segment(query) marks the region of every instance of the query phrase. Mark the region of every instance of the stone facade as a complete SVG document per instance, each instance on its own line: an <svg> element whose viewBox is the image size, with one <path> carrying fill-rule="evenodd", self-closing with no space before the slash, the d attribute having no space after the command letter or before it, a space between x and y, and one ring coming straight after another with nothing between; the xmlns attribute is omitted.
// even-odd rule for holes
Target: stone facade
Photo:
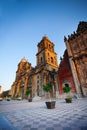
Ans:
<svg viewBox="0 0 87 130"><path fill-rule="evenodd" d="M19 95L20 96L23 98L24 98L24 94L26 90L29 86L28 85L29 76L30 72L32 69L32 67L30 63L24 58L23 58L18 65L18 70L16 72L16 76L15 81L12 86L11 89L12 96L15 97Z"/></svg>
<svg viewBox="0 0 87 130"><path fill-rule="evenodd" d="M36 55L37 64L35 68L33 68L29 62L28 62L24 57L18 65L18 69L16 73L16 77L15 81L12 86L11 88L12 96L15 97L18 95L22 97L23 98L25 98L25 94L26 90L30 88L31 90L32 88L32 97L35 97L37 95L41 97L43 97L45 94L43 90L43 85L44 85L49 82L53 85L53 93L57 94L56 93L56 91L58 91L57 74L58 66L57 59L57 55L54 50L54 45L47 37L43 37L41 41L38 43L37 48L38 46L38 51Z"/></svg>
<svg viewBox="0 0 87 130"><path fill-rule="evenodd" d="M68 84L71 88L72 95L75 95L76 91L74 81L72 76L71 67L70 69L69 59L68 55L67 50L65 50L63 58L61 58L61 61L59 65L58 74L58 82L59 86L58 84L59 88L58 86L59 90L59 94L61 95L64 94L63 90L63 86L64 88L65 84Z"/></svg>
<svg viewBox="0 0 87 130"><path fill-rule="evenodd" d="M80 22L78 26L77 31L72 34L68 38L64 37L64 42L65 40L67 50L65 50L64 56L60 63L59 67L58 69L57 55L54 49L54 43L51 42L46 36L42 38L42 40L38 43L37 48L38 46L38 51L36 55L36 60L37 62L36 67L32 67L30 63L24 58L21 61L18 65L18 69L16 73L16 77L14 82L11 88L11 94L14 98L15 97L18 95L19 95L23 98L25 98L25 93L28 88L32 89L32 97L38 96L43 97L45 96L45 94L43 90L43 85L47 84L49 82L51 83L53 87L53 91L52 95L56 95L54 96L58 97L63 94L63 88L64 84L67 84L71 86L71 91L74 95L76 93L78 97L85 96L87 96L87 22Z"/></svg>
<svg viewBox="0 0 87 130"><path fill-rule="evenodd" d="M58 69L57 56L57 55L54 50L54 45L47 37L43 37L41 41L39 42L37 46L38 46L38 53L36 54L37 64L36 68L37 78L36 87L38 96L43 96L44 94L43 89L43 85L44 85L49 82L53 85L53 92L54 90L54 86L55 86L56 86L56 90L58 90L57 76L56 74L58 73L56 73ZM55 85L54 84L53 82L54 82L53 80L57 81L55 83ZM53 78L52 76L53 74Z"/></svg>
<svg viewBox="0 0 87 130"><path fill-rule="evenodd" d="M74 81L76 88L77 93L79 97L83 96L87 96L87 22L80 22L79 24L76 32L73 32L75 33L70 35L72 36L68 36L68 40L66 37L64 38L66 45L68 53L69 59L70 64L73 76Z"/></svg>

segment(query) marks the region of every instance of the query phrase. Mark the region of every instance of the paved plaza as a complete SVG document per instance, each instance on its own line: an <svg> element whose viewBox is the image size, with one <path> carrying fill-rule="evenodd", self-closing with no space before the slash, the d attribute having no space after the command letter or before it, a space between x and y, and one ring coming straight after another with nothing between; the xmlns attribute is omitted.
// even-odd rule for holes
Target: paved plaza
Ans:
<svg viewBox="0 0 87 130"><path fill-rule="evenodd" d="M10 101L0 101L0 130L87 130L87 98L81 98L79 99L73 99L73 102L68 104L63 100L57 100L56 103L56 108L54 109L47 109L45 103L45 101L29 102L26 100L18 101L14 100Z"/></svg>

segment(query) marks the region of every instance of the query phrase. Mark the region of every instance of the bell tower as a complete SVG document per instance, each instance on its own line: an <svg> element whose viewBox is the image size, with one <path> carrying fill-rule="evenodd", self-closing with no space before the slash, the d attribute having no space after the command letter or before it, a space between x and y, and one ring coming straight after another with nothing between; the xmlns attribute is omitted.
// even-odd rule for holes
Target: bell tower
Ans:
<svg viewBox="0 0 87 130"><path fill-rule="evenodd" d="M52 84L53 88L53 93L56 93L56 90L58 90L54 88L55 85L56 87L57 88L58 84L57 83L57 77L56 75L58 70L57 55L55 51L54 50L54 43L52 43L45 35L39 43L38 42L37 48L38 46L38 51L36 55L37 64L36 69L36 80L37 78L36 85L37 95L40 96L44 96L43 85L47 84L48 82ZM52 73L55 72L54 74ZM55 84L54 83L55 80Z"/></svg>
<svg viewBox="0 0 87 130"><path fill-rule="evenodd" d="M55 51L54 50L54 45L45 35L40 42L39 42L37 46L38 46L38 53L36 54L37 64L38 67L44 66L48 66L48 64L51 68L56 69L58 69L57 59L57 55Z"/></svg>

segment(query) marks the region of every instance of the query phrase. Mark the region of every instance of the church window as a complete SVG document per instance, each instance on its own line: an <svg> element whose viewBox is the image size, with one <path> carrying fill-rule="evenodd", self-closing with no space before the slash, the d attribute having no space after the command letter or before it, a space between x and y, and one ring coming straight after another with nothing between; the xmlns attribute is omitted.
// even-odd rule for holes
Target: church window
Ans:
<svg viewBox="0 0 87 130"><path fill-rule="evenodd" d="M51 45L49 43L49 49L51 49Z"/></svg>
<svg viewBox="0 0 87 130"><path fill-rule="evenodd" d="M37 79L39 79L39 75L38 74Z"/></svg>
<svg viewBox="0 0 87 130"><path fill-rule="evenodd" d="M51 63L53 63L53 57L51 57Z"/></svg>
<svg viewBox="0 0 87 130"><path fill-rule="evenodd" d="M39 97L39 84L37 87L37 94Z"/></svg>
<svg viewBox="0 0 87 130"><path fill-rule="evenodd" d="M69 87L69 84L67 83L64 84L66 85L64 86Z"/></svg>
<svg viewBox="0 0 87 130"><path fill-rule="evenodd" d="M37 85L39 82L39 80L37 80Z"/></svg>
<svg viewBox="0 0 87 130"><path fill-rule="evenodd" d="M64 88L64 86L69 87L71 86L69 81L64 81L62 85Z"/></svg>
<svg viewBox="0 0 87 130"><path fill-rule="evenodd" d="M41 58L41 64L42 62L42 56Z"/></svg>

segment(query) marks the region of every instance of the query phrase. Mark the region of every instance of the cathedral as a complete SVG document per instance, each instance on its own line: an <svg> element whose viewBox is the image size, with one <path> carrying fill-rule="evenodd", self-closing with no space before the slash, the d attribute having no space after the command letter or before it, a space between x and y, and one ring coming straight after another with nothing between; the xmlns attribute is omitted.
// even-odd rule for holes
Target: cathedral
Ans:
<svg viewBox="0 0 87 130"><path fill-rule="evenodd" d="M70 65L69 60L67 49L66 49L64 53L63 58L61 58L61 61L59 65L58 72L58 80L59 92L62 98L64 94L63 89L63 88L65 85L66 84L71 87L71 91L74 96L76 95L76 90L74 82L72 75L71 69Z"/></svg>
<svg viewBox="0 0 87 130"><path fill-rule="evenodd" d="M71 88L71 93L76 96L79 97L87 96L87 22L80 22L78 26L77 31L67 37L69 38L64 37L64 41L66 45L66 49L64 53L63 58L62 57L60 63L58 66L57 55L54 48L55 44L48 39L48 37L44 36L37 46L38 50L36 56L36 60L37 62L35 67L32 67L32 64L28 62L25 58L21 59L20 63L18 64L18 68L16 72L16 75L15 80L12 85L11 88L11 94L13 98L17 97L18 96L22 97L23 100L25 97L26 90L31 89L32 91L32 97L33 99L36 95L40 97L44 97L45 95L44 91L43 90L43 85L46 85L47 83L51 83L53 87L53 93L51 94L55 95L55 98L58 98L63 97L64 91L63 93L63 88L65 84L69 85Z"/></svg>
<svg viewBox="0 0 87 130"><path fill-rule="evenodd" d="M72 74L76 89L77 94L79 97L83 96L87 96L87 22L80 22L78 26L77 31L72 34L69 37L68 35L68 40L65 36L64 40L66 44L67 49L69 58L69 62L71 67Z"/></svg>
<svg viewBox="0 0 87 130"><path fill-rule="evenodd" d="M16 76L15 81L12 85L11 87L11 91L12 97L14 97L18 96L18 95L22 97L22 99L25 98L25 93L27 89L31 89L32 91L32 97L38 96L43 97L45 94L43 90L43 85L46 85L47 83L51 83L53 87L53 94L54 92L56 96L56 91L58 91L58 89L57 74L58 68L57 55L54 49L54 43L51 42L47 37L43 37L41 41L38 43L37 48L38 46L38 51L36 55L36 59L37 63L36 67L32 67L31 63L30 63L24 58L22 59L18 65L18 70L16 72Z"/></svg>

